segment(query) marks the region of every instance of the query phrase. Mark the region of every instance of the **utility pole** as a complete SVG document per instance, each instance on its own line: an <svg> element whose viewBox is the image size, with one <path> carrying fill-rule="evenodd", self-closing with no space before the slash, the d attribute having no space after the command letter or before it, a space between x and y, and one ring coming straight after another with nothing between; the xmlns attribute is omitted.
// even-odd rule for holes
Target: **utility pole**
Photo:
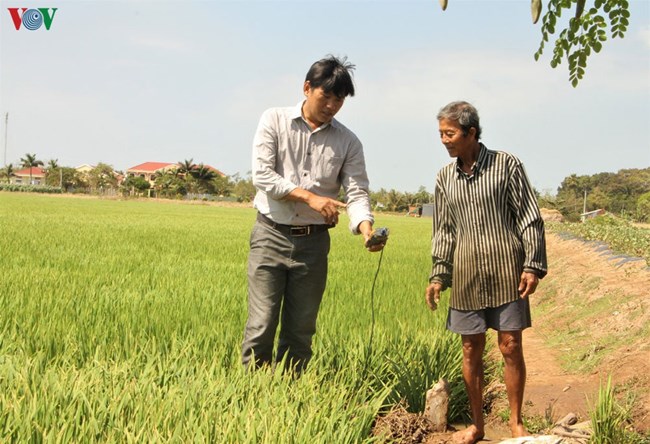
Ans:
<svg viewBox="0 0 650 444"><path fill-rule="evenodd" d="M4 148L4 165L6 168L7 164L7 141L8 121L8 117L9 113L7 112L6 111L5 120L5 129Z"/></svg>

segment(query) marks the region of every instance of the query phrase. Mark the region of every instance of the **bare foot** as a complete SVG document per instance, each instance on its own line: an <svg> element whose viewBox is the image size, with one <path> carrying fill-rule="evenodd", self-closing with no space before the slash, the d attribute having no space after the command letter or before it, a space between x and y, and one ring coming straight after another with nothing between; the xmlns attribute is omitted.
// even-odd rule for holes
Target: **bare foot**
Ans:
<svg viewBox="0 0 650 444"><path fill-rule="evenodd" d="M529 434L522 423L515 423L510 425L511 429L511 434L513 438L520 437L529 436Z"/></svg>
<svg viewBox="0 0 650 444"><path fill-rule="evenodd" d="M475 425L470 425L469 427L463 430L456 432L452 435L452 439L454 443L463 444L474 444L480 440L484 437L484 432L479 430Z"/></svg>

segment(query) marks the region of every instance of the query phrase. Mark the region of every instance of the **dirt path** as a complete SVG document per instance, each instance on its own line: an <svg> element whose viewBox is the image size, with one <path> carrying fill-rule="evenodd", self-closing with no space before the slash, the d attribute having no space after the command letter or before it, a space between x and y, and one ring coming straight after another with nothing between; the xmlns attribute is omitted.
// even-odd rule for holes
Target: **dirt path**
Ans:
<svg viewBox="0 0 650 444"><path fill-rule="evenodd" d="M573 239L566 239L554 234L547 234L549 275L542 281L538 290L531 300L533 307L533 327L524 333L524 345L528 374L524 411L526 415L545 415L549 409L554 419L559 419L571 411L586 420L591 403L596 401L601 380L605 383L609 374L621 397L635 396L634 424L637 429L647 432L650 428L650 300L650 272L644 261L630 261L613 254L602 246Z"/></svg>
<svg viewBox="0 0 650 444"><path fill-rule="evenodd" d="M594 400L597 395L599 384L597 375L579 375L568 373L562 369L557 352L545 344L543 339L531 328L524 333L525 355L527 367L527 380L524 401L524 415L529 416L538 415L544 417L548 416L556 420L572 412L582 418L588 418L588 409L587 398Z"/></svg>

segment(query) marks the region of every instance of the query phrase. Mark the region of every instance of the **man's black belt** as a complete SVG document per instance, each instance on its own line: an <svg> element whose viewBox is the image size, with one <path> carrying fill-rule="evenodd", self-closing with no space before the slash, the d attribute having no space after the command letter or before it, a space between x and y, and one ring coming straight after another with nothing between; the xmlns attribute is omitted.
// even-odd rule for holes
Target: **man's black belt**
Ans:
<svg viewBox="0 0 650 444"><path fill-rule="evenodd" d="M319 224L299 226L280 224L276 223L266 216L258 212L256 220L267 225L286 235L296 237L308 236L312 234L320 233L333 227L333 225Z"/></svg>

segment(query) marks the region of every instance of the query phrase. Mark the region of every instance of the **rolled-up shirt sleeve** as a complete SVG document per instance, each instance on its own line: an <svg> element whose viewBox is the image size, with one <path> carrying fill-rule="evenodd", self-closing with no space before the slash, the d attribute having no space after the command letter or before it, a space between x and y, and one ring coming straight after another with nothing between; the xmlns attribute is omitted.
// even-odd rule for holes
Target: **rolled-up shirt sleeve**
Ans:
<svg viewBox="0 0 650 444"><path fill-rule="evenodd" d="M262 114L255 134L253 143L252 166L252 179L253 183L256 188L265 192L272 199L279 200L283 198L298 186L276 172L276 166L278 151L278 142L277 123L278 115L274 109L269 109Z"/></svg>
<svg viewBox="0 0 650 444"><path fill-rule="evenodd" d="M365 220L375 223L371 211L369 193L369 180L367 175L364 156L361 142L357 138L351 142L350 149L340 172L340 179L347 198L347 211L349 218L349 229L354 234L359 234L358 228L359 224Z"/></svg>

